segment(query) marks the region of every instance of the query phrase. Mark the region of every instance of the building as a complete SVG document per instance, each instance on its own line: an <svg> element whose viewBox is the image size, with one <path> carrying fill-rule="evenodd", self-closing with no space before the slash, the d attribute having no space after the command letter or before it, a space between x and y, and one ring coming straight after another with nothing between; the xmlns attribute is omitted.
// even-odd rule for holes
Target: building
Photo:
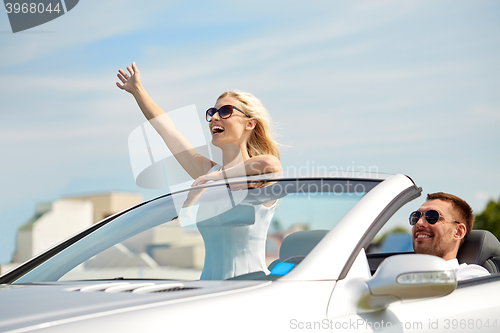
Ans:
<svg viewBox="0 0 500 333"><path fill-rule="evenodd" d="M68 197L62 198L51 203L42 203L37 205L35 216L19 228L17 235L16 249L12 261L14 263L21 263L25 261L95 223L109 216L142 202L143 198L140 194L117 192L109 193Z"/></svg>
<svg viewBox="0 0 500 333"><path fill-rule="evenodd" d="M134 270L137 277L149 276L154 277L160 277L165 274L172 274L172 270L179 272L190 272L195 280L199 275L204 261L204 251L203 240L199 232L185 231L176 219L147 231L129 239L125 240L90 258L67 274L63 279L71 279L75 276L89 278L105 278L124 268ZM11 263L1 267L0 273L5 272L105 218L142 202L142 196L137 194L113 192L109 193L81 196L65 197L50 203L37 204L35 216L19 228L17 235L16 249Z"/></svg>

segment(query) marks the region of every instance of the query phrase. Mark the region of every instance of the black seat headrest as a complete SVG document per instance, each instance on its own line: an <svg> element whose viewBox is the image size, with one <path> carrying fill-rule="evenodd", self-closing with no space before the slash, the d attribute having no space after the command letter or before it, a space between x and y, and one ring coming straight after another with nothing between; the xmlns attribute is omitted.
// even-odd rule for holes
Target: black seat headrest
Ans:
<svg viewBox="0 0 500 333"><path fill-rule="evenodd" d="M457 258L460 263L483 265L489 259L495 257L500 257L500 243L496 237L491 232L484 230L472 230L471 234L467 237L457 253Z"/></svg>

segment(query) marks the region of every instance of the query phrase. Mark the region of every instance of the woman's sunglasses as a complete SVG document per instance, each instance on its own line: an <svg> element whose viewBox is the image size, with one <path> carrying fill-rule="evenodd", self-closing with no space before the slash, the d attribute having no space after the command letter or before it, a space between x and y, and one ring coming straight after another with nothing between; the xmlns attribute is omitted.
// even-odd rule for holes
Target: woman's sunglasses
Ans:
<svg viewBox="0 0 500 333"><path fill-rule="evenodd" d="M206 112L206 121L210 123L214 115L218 112L220 117L220 118L225 119L229 118L233 114L233 110L236 110L242 113L249 118L251 118L252 117L243 111L232 105L224 105L218 109L214 108L209 108Z"/></svg>
<svg viewBox="0 0 500 333"><path fill-rule="evenodd" d="M432 225L436 224L440 219L441 218L448 219L452 221L460 224L460 222L441 216L439 212L435 210L429 210L424 213L423 213L419 211L415 211L410 214L409 221L410 225L415 225L422 216L423 215L424 215L427 222Z"/></svg>

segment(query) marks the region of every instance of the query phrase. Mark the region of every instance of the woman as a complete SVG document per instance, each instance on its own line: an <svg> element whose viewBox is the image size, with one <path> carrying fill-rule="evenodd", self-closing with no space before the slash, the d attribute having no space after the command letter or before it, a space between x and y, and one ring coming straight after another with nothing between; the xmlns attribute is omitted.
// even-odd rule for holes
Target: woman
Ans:
<svg viewBox="0 0 500 333"><path fill-rule="evenodd" d="M211 181L240 176L280 172L282 168L279 159L279 150L271 129L271 121L267 111L258 99L251 94L237 91L225 92L218 97L215 106L207 110L206 115L212 137L212 143L222 150L223 164L219 165L198 153L182 134L178 132L170 118L150 97L142 86L139 69L133 62L131 67L127 67L129 74L120 69L118 77L122 83L117 82L117 86L133 95L145 116L160 134L170 150L180 164L194 180L193 187ZM266 271L265 258L265 240L269 224L276 208L276 202L270 202L255 208L255 223L245 226L226 226L215 228L211 221L199 222L198 227L205 241L205 263L201 279L223 279L255 271Z"/></svg>
<svg viewBox="0 0 500 333"><path fill-rule="evenodd" d="M274 139L270 126L270 118L266 110L257 98L247 93L235 91L223 93L217 100L215 106L207 111L207 118L212 136L212 143L223 151L223 167L226 177L242 176L238 172L238 166L243 167L247 175L280 172L282 168L279 159L279 151L278 146ZM198 153L182 134L177 131L173 123L165 113L149 96L142 86L140 79L140 73L134 62L131 67L127 67L129 74L120 69L118 76L122 84L116 82L119 88L127 91L133 95L146 118L149 120L162 115L162 121L156 124L155 128L160 134L170 150L174 154L181 165L195 181L192 186L199 185L211 180L225 179L222 170L208 172L217 164ZM224 106L232 106L231 113L223 113L225 117L221 117L219 109Z"/></svg>

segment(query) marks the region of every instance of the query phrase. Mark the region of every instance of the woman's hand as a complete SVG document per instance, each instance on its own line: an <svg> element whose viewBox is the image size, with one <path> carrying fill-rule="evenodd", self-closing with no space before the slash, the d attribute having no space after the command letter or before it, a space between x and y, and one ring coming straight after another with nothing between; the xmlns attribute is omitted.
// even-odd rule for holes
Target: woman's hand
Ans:
<svg viewBox="0 0 500 333"><path fill-rule="evenodd" d="M192 187L199 185L201 185L207 183L208 181L212 181L224 179L223 172L221 171L214 171L207 174L201 176L195 179L195 180L191 186Z"/></svg>
<svg viewBox="0 0 500 333"><path fill-rule="evenodd" d="M141 86L140 77L140 73L137 67L133 61L132 68L128 65L127 69L130 75L121 69L119 69L119 73L117 76L123 84L116 82L116 85L121 89L133 94Z"/></svg>
<svg viewBox="0 0 500 333"><path fill-rule="evenodd" d="M227 178L243 177L247 176L271 173L278 173L282 172L282 168L280 160L276 157L272 155L259 155L246 160L246 161L235 166L228 168L223 171L214 171L196 178L194 182L191 186L193 187L199 185L207 183L209 181L220 180Z"/></svg>

